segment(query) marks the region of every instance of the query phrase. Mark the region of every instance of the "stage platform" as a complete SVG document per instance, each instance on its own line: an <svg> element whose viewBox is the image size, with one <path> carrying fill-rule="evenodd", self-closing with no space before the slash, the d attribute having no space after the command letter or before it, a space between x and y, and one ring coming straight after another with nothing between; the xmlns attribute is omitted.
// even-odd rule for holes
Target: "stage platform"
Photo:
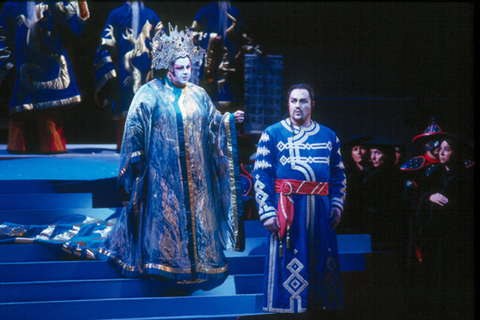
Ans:
<svg viewBox="0 0 480 320"><path fill-rule="evenodd" d="M226 252L230 276L222 283L209 283L190 285L180 285L144 279L131 279L122 277L114 267L102 261L85 261L37 244L16 244L0 245L0 314L2 319L124 319L211 319L234 320L241 316L262 316L263 280L267 233L259 221L245 221L246 249L242 252ZM78 214L92 216L104 220L113 214L118 214L122 206L117 197L116 186L119 157L115 145L67 145L68 152L61 154L12 154L6 151L6 145L0 145L0 224L6 221L21 224L52 224L61 216ZM346 306L338 319L370 319L369 315L374 312L386 319L397 319L399 294L397 276L390 253L371 253L369 235L338 235L339 248Z"/></svg>
<svg viewBox="0 0 480 320"><path fill-rule="evenodd" d="M6 149L6 145L0 145L0 160L9 160L7 161L0 161L0 180L76 180L80 181L116 178L118 174L118 169L119 155L116 151L116 145L112 144L92 145L88 144L82 145L67 145L67 152L59 154L17 154L9 153Z"/></svg>
<svg viewBox="0 0 480 320"><path fill-rule="evenodd" d="M92 195L93 207L118 207L122 205L118 200L116 185L118 175L119 155L116 151L116 144L67 144L67 152L59 154L17 154L9 153L6 149L6 145L0 145L0 194L12 194L79 193L88 193Z"/></svg>

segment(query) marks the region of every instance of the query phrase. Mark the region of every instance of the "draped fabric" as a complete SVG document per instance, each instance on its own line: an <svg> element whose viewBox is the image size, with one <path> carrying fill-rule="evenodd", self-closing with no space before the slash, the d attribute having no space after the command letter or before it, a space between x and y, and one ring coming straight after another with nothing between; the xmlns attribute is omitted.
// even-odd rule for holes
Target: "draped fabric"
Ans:
<svg viewBox="0 0 480 320"><path fill-rule="evenodd" d="M0 244L38 244L52 249L52 251L58 253L62 252L85 259L96 259L95 255L104 238L105 235L109 233L117 220L118 215L116 213L104 220L95 217L78 214L70 214L57 219L51 223L44 225L29 225L6 222L0 223Z"/></svg>
<svg viewBox="0 0 480 320"><path fill-rule="evenodd" d="M268 249L266 261L266 274L264 282L264 310L269 312L284 313L297 313L306 312L308 308L331 310L340 309L343 305L343 293L336 235L335 231L331 228L329 219L330 209L333 205L343 210L346 186L345 171L339 149L339 140L332 130L313 121L309 127L297 127L287 119L267 128L262 135L258 144L254 173L256 198L259 210L260 220L264 221L279 214L277 208L280 194L275 192L275 179L293 179L302 181L327 182L329 187L328 195L314 195L290 194L294 204L295 218L290 228L291 248L287 248L283 242L283 256L281 253L279 237L276 233L270 233L268 239Z"/></svg>
<svg viewBox="0 0 480 320"><path fill-rule="evenodd" d="M205 90L189 82L183 89L173 86L169 80L156 79L141 87L135 96L128 113L121 152L120 169L118 185L126 206L113 230L107 237L98 251L101 257L115 261L126 276L137 276L154 275L180 281L193 281L225 278L227 274L227 263L222 249L240 250L244 247L240 221L242 210L240 176L238 161L235 124L233 114L222 114L216 110Z"/></svg>
<svg viewBox="0 0 480 320"><path fill-rule="evenodd" d="M150 53L151 41L156 32L164 26L154 11L138 4L138 28L134 29L132 8L130 4L125 3L110 13L102 33L101 40L94 59L95 67L95 98L98 105L102 107L111 102L114 117L125 117L134 95L140 86L152 79Z"/></svg>

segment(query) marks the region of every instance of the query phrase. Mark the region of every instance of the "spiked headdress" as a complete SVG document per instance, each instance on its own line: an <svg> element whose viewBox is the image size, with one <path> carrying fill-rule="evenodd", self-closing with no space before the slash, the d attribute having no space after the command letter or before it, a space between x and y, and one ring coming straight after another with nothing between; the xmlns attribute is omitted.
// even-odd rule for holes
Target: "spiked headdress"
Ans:
<svg viewBox="0 0 480 320"><path fill-rule="evenodd" d="M174 30L169 22L169 30L170 36L162 29L155 35L152 41L152 66L156 69L168 69L173 61L183 57L189 57L192 64L202 61L205 53L204 48L196 47L193 42L192 34L188 28L179 32L176 25Z"/></svg>

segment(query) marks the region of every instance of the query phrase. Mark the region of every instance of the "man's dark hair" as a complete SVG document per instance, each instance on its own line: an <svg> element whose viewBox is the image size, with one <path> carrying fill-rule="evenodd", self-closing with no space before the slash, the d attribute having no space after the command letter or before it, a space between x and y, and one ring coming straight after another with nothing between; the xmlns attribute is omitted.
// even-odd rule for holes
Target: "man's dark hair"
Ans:
<svg viewBox="0 0 480 320"><path fill-rule="evenodd" d="M301 83L293 85L292 85L287 95L287 105L289 100L291 92L296 89L304 89L308 91L309 93L310 98L312 102L315 100L315 96L313 90L309 85Z"/></svg>

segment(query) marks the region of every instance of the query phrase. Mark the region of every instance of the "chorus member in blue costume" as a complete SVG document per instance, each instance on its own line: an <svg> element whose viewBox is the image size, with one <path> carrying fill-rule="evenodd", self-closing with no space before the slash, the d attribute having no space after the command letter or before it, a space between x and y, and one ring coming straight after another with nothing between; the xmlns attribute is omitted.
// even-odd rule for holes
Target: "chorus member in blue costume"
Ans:
<svg viewBox="0 0 480 320"><path fill-rule="evenodd" d="M288 107L290 117L267 128L263 133L258 144L254 173L256 198L260 219L269 232L264 289L264 311L276 313L307 313L312 316L327 317L344 306L342 283L335 228L340 221L346 194L346 182L345 171L340 151L340 142L336 134L330 129L312 120L311 113L314 106L314 93L307 84L293 85L288 94Z"/></svg>
<svg viewBox="0 0 480 320"><path fill-rule="evenodd" d="M198 11L194 18L191 29L197 42L206 52L204 63L199 73L199 85L205 88L217 107L223 110L235 110L244 106L244 54L262 54L261 49L254 44L249 34L249 30L245 23L238 9L227 1L213 1Z"/></svg>
<svg viewBox="0 0 480 320"><path fill-rule="evenodd" d="M99 256L116 262L126 276L154 276L181 282L200 282L206 280L224 279L228 272L223 249L241 250L243 246L240 227L240 220L242 212L240 174L237 149L235 123L243 122L243 111L223 114L217 111L204 89L189 82L192 64L203 58L204 50L194 46L190 30L178 32L169 25L169 37L163 30L154 37L152 44L152 65L157 69L169 69L165 79L155 79L142 86L136 93L128 112L120 157L119 188L125 202L125 208L112 231L108 235L99 250Z"/></svg>
<svg viewBox="0 0 480 320"><path fill-rule="evenodd" d="M79 103L81 98L67 54L60 37L59 28L69 28L77 36L83 32L86 21L89 17L89 12L86 1L30 2L5 2L0 19L0 82L5 78L9 71L14 70L16 78L14 88L13 96L10 103L10 123L7 148L10 152L45 153L66 151L66 144L63 127L63 107Z"/></svg>
<svg viewBox="0 0 480 320"><path fill-rule="evenodd" d="M151 48L151 40L158 30L162 29L163 25L155 12L149 8L145 7L142 2L128 1L121 6L115 9L110 13L102 33L101 42L95 56L95 79L96 86L95 99L98 106L104 107L111 103L113 116L117 127L116 133L117 137L117 150L120 150L126 116L131 102L136 91L144 84L153 78L152 73L150 52Z"/></svg>

